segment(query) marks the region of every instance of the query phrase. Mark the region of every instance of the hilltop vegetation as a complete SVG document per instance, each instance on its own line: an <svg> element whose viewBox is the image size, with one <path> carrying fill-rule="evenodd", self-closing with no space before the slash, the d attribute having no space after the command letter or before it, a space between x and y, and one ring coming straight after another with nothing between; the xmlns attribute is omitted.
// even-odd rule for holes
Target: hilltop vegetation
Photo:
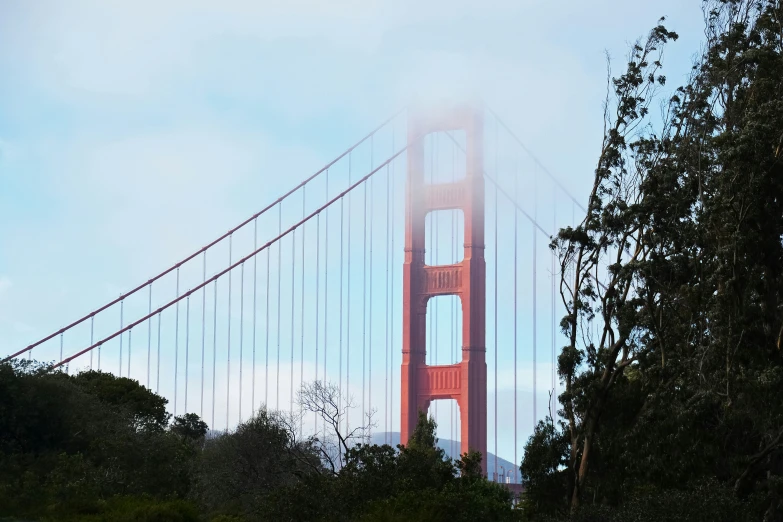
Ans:
<svg viewBox="0 0 783 522"><path fill-rule="evenodd" d="M330 446L312 438L299 440L289 418L263 409L231 432L208 436L208 427L195 413L172 418L165 412L166 400L130 379L92 371L70 376L61 372L50 373L27 361L12 365L0 365L0 516L14 516L26 520L79 521L127 521L382 520L512 520L511 497L506 489L481 477L480 457L474 453L452 462L436 444L434 421L422 416L410 443L404 447L353 445L340 457L341 465L333 468L335 455ZM329 387L310 386L328 395L310 395L313 400L328 396Z"/></svg>

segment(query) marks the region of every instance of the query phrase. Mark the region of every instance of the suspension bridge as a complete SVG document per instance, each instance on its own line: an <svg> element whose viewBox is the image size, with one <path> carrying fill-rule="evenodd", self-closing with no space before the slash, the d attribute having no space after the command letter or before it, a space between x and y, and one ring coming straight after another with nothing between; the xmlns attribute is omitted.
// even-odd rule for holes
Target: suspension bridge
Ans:
<svg viewBox="0 0 783 522"><path fill-rule="evenodd" d="M517 484L521 450L535 423L547 416L557 419L556 347L563 344L556 325L563 314L555 255L547 246L559 228L573 224L576 212L586 210L565 186L540 163L496 113L481 103L435 108L411 107L398 112L312 175L226 233L156 275L47 336L6 357L54 361L53 367L71 373L92 369L132 378L168 399L170 414L197 413L214 429L230 429L261 407L293 412L298 408L295 395L303 383L319 380L337 385L341 402L349 406L345 427L362 424L370 411L382 442L391 443L397 432L405 444L421 409L436 417L439 437L449 440L452 456L472 448L487 456L482 464L490 479ZM305 415L302 431L317 435L324 427ZM498 466L499 453L515 464L505 469Z"/></svg>

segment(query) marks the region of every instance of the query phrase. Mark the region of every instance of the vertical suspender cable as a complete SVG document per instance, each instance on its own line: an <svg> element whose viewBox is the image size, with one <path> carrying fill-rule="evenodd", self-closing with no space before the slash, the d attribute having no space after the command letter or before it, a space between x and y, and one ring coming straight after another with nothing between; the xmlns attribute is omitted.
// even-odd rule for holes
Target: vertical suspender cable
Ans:
<svg viewBox="0 0 783 522"><path fill-rule="evenodd" d="M257 261L258 257L256 254L253 258L253 316L252 339L252 377L251 400L251 415L255 415L256 409L255 395L256 381L256 350L257 328ZM254 220L254 252L257 251L257 217Z"/></svg>
<svg viewBox="0 0 783 522"><path fill-rule="evenodd" d="M555 275L556 266L555 263L555 254L553 250L551 254L551 334L552 366L552 388L553 392L552 409L551 419L556 426L557 418L557 406L558 402L557 389L557 367L556 344L556 310ZM555 208L554 203L557 199L553 198L553 234L556 234L557 228ZM572 224L574 224L575 205L572 202Z"/></svg>
<svg viewBox="0 0 783 522"><path fill-rule="evenodd" d="M186 328L185 361L184 377L185 379L184 402L184 414L188 413L187 407L188 395L188 386L189 376L188 372L189 368L189 330L190 302L190 295L188 295L186 302ZM129 350L130 348L130 337L129 339Z"/></svg>
<svg viewBox="0 0 783 522"><path fill-rule="evenodd" d="M128 356L127 373L127 377L130 378L131 355L132 349L132 329L128 329Z"/></svg>
<svg viewBox="0 0 783 522"><path fill-rule="evenodd" d="M343 314L342 310L343 304L343 286L344 272L343 260L344 254L344 198L341 197L340 202L340 259L339 296L339 331L338 344L339 348L338 369L338 403L342 408L342 392L343 358Z"/></svg>
<svg viewBox="0 0 783 522"><path fill-rule="evenodd" d="M369 235L369 297L368 295L369 303L368 317L369 321L368 332L368 371L367 375L368 381L368 412L372 412L372 385L373 381L372 374L372 364L373 340L372 332L373 320L373 227L373 218L374 212L372 206L370 210L369 224L370 228ZM375 176L370 179L370 201L374 203L374 186ZM371 425L368 421L368 441L371 434ZM371 157L373 152L371 149Z"/></svg>
<svg viewBox="0 0 783 522"><path fill-rule="evenodd" d="M557 410L557 385L556 374L557 370L556 349L555 307L555 255L552 251L551 258L551 348L552 352L551 356L552 372L552 384L553 396L551 417L554 424L556 422Z"/></svg>
<svg viewBox="0 0 783 522"><path fill-rule="evenodd" d="M160 364L161 342L161 330L162 316L162 312L158 312L158 320L157 343L157 352L156 375L156 393L159 393L160 375ZM99 368L100 366L100 357L99 358ZM98 355L100 356L100 350Z"/></svg>
<svg viewBox="0 0 783 522"><path fill-rule="evenodd" d="M60 359L58 360L62 361L64 357L63 356L63 337L64 333L62 331L60 334ZM120 371L121 369L121 361L120 363Z"/></svg>
<svg viewBox="0 0 783 522"><path fill-rule="evenodd" d="M426 346L425 363L432 365L432 357L433 351L435 322L433 314L431 314L430 299L428 299L426 306L426 317L428 322L427 331L428 340ZM434 237L434 216L432 212L427 212L425 219L429 221L429 227L425 224L425 243L428 238L430 247L427 252L429 256L429 262L427 262L425 256L425 264L434 264L433 255L435 250ZM430 147L429 146L430 154L429 183L431 187L434 183L434 135L430 133L429 137ZM426 361L427 357L430 361Z"/></svg>
<svg viewBox="0 0 783 522"><path fill-rule="evenodd" d="M151 319L152 311L152 284L149 285L148 310L148 315L150 315L150 319L147 320L148 326L148 342L147 363L147 367L146 384L149 389L150 385L150 372L151 350L151 339L152 317ZM92 350L91 353L91 368L92 366ZM91 335L91 346L92 344L92 333Z"/></svg>
<svg viewBox="0 0 783 522"><path fill-rule="evenodd" d="M205 360L205 333L206 311L206 285L202 290L202 304L201 337L201 371L200 394L200 407L199 414L202 419L204 418L204 382ZM203 255L203 279L206 283L206 249Z"/></svg>
<svg viewBox="0 0 783 522"><path fill-rule="evenodd" d="M345 382L346 388L346 393L349 393L350 373L350 336L351 332L350 328L351 310L351 281L352 277L351 266L351 223L352 191L348 193L348 233L347 235L348 251L347 274L348 272L347 285L346 336L346 378ZM349 153L348 160L348 184L351 185L352 179L352 153ZM346 421L345 432L349 434L350 421L349 423L350 411L346 411Z"/></svg>
<svg viewBox="0 0 783 522"><path fill-rule="evenodd" d="M176 304L175 327L175 357L174 380L174 414L175 416L177 411L178 385L178 343L179 337L178 332L179 322L178 324L179 312L179 299ZM180 271L180 267L177 267L176 282L176 297L179 298Z"/></svg>
<svg viewBox="0 0 783 522"><path fill-rule="evenodd" d="M433 364L437 366L438 362L438 322L438 299L433 299L433 314L434 330L433 334L434 338L433 349ZM436 213L432 212L434 231L434 242L433 251L434 265L438 266L439 234L439 219ZM435 161L438 156L439 146L439 134L434 134L433 137L434 144L432 152L433 156L433 167L432 174L433 184L435 181L435 174L439 167ZM434 401L434 417L437 422L438 416L438 401Z"/></svg>
<svg viewBox="0 0 783 522"><path fill-rule="evenodd" d="M243 384L243 351L244 329L243 321L244 317L244 286L245 263L243 262L240 268L240 319L239 342L239 361L238 359L239 377L238 404L238 422L242 423L242 406Z"/></svg>
<svg viewBox="0 0 783 522"><path fill-rule="evenodd" d="M498 194L498 188L495 184L494 219L494 346L495 350L494 359L494 456L494 473L497 478L497 457L498 453L497 444L497 402L498 350L498 207L499 203ZM499 176L497 165L497 133L495 142L496 154L495 164L496 170L496 176Z"/></svg>
<svg viewBox="0 0 783 522"><path fill-rule="evenodd" d="M212 391L211 426L214 431L215 428L215 416L216 394L216 364L217 342L217 312L218 280L216 279L214 283L214 293L213 316L213 361L212 384Z"/></svg>
<svg viewBox="0 0 783 522"><path fill-rule="evenodd" d="M98 371L101 371L101 355L102 345L99 345L98 348L98 356L97 361Z"/></svg>
<svg viewBox="0 0 783 522"><path fill-rule="evenodd" d="M315 334L315 363L314 382L318 381L319 346L319 336L320 332L319 323L320 299L320 229L320 212L316 216L316 226L317 230L316 235L316 264L315 268L316 274L316 292L315 305L316 309L315 314L315 325L316 329ZM317 413L314 412L314 430L317 435L317 428L318 418Z"/></svg>
<svg viewBox="0 0 783 522"><path fill-rule="evenodd" d="M327 374L328 328L328 280L329 282L328 273L329 231L329 208L327 207L325 211L325 236L324 247L325 251L324 262L325 271L324 284L324 347L323 351L324 357L323 378L324 386L327 382ZM325 195L325 201L329 201L329 169L326 170Z"/></svg>
<svg viewBox="0 0 783 522"><path fill-rule="evenodd" d="M230 382L230 367L231 345L231 310L232 278L232 271L228 271L228 296L227 319L227 367L226 396L226 432L229 428ZM232 266L232 241L233 235L229 235L229 266Z"/></svg>
<svg viewBox="0 0 783 522"><path fill-rule="evenodd" d="M301 275L302 284L301 285L301 311L300 346L300 390L304 382L303 383L304 372L304 334L305 324L304 320L305 304L304 296L305 280L305 240L306 224L302 225L302 252ZM302 215L304 220L306 209L306 187L303 186L302 199ZM303 435L303 422L302 407L300 404L300 439Z"/></svg>
<svg viewBox="0 0 783 522"><path fill-rule="evenodd" d="M119 334L119 344L120 348L119 353L119 361L118 376L122 377L122 363L123 357L122 359L123 349L123 336ZM124 307L124 300L120 300L120 329L122 329L124 325L123 317ZM61 354L61 361L62 359L62 352ZM62 345L61 347L61 353L62 351Z"/></svg>
<svg viewBox="0 0 783 522"><path fill-rule="evenodd" d="M267 261L266 266L267 270L266 277L266 298L265 321L265 387L264 400L265 408L268 404L268 393L269 373L268 369L269 359L269 299L270 277L271 248L267 248Z"/></svg>
<svg viewBox="0 0 783 522"><path fill-rule="evenodd" d="M518 362L518 305L517 307L518 294L518 211L514 208L514 463L518 462L518 422L517 418L518 412L518 382L517 378ZM518 158L515 165L514 180L514 196L516 202L519 199L518 188L519 169ZM515 484L517 477L515 468Z"/></svg>
<svg viewBox="0 0 783 522"><path fill-rule="evenodd" d="M90 327L90 345L92 346L94 342L94 316L95 315L91 316ZM93 370L93 353L91 350L90 355L90 370ZM149 379L149 375L147 384L148 388L150 386Z"/></svg>
<svg viewBox="0 0 783 522"><path fill-rule="evenodd" d="M390 332L389 375L390 379L389 384L388 412L389 418L389 437L387 443L391 445L391 429L393 429L392 412L392 403L394 395L393 363L394 345L394 270L395 247L394 234L395 229L392 224L395 219L394 204L396 200L394 196L395 192L395 170L393 161L392 165L391 184L391 217L389 221L391 230L391 237L389 261L391 267L390 284L391 293L390 298L390 319L391 325ZM392 125L392 151L395 151L395 129Z"/></svg>
<svg viewBox="0 0 783 522"><path fill-rule="evenodd" d="M386 261L386 297L385 302L386 306L385 315L385 336L384 375L384 442L388 442L389 424L388 408L389 360L389 336L390 332L389 323L389 313L390 309L389 304L390 295L389 276L390 254L390 175L389 166L387 163L386 174L386 253L385 259Z"/></svg>
<svg viewBox="0 0 783 522"><path fill-rule="evenodd" d="M367 341L366 334L366 325L367 321L366 316L367 284L366 271L367 273L367 182L363 182L364 196L364 217L362 221L364 230L363 233L363 276L362 299L363 308L362 313L363 322L362 323L362 397L361 418L364 419L366 414L365 406L366 374L366 345Z"/></svg>
<svg viewBox="0 0 783 522"><path fill-rule="evenodd" d="M291 244L292 242L291 283L291 349L290 362L290 373L289 410L289 414L293 416L294 384L294 329L295 293L295 266L296 254L295 250L296 240L296 230L294 230L292 236Z"/></svg>
<svg viewBox="0 0 783 522"><path fill-rule="evenodd" d="M276 410L279 410L280 378L280 362L281 340L281 291L282 269L282 240L278 240L278 271L277 278L278 282L277 297L277 354L276 377ZM282 201L278 207L279 210L278 217L279 224L278 231L279 236L282 232Z"/></svg>
<svg viewBox="0 0 783 522"><path fill-rule="evenodd" d="M533 257L532 270L533 274L532 299L532 316L533 322L532 327L533 371L533 427L535 427L538 418L537 415L537 247L536 237L537 231L533 223L532 230L532 253ZM533 195L534 203L534 220L537 220L537 169L534 169L534 191Z"/></svg>
<svg viewBox="0 0 783 522"><path fill-rule="evenodd" d="M457 312L456 305L457 301L452 298L451 305L450 325L451 337L450 347L451 364L457 364L456 360L457 350L456 345L457 331L456 318ZM451 450L450 455L454 456L455 450L455 441L454 434L456 419L456 408L455 401L451 400L450 425L450 432ZM457 246L455 236L456 213L452 210L451 215L451 251L452 259L456 260L457 256ZM456 182L456 155L457 147L453 143L452 148L452 183Z"/></svg>

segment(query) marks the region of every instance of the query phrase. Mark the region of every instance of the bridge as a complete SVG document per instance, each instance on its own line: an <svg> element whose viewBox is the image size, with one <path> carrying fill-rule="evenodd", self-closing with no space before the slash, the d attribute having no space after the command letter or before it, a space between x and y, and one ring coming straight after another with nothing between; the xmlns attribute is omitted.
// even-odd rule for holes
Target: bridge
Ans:
<svg viewBox="0 0 783 522"><path fill-rule="evenodd" d="M474 449L486 456L482 464L491 479L517 485L521 448L535 423L547 416L557 419L556 348L560 342L557 324L563 313L555 255L547 246L558 228L574 224L575 213L585 208L536 158L491 108L478 103L446 107L411 107L398 112L321 168L264 208L213 241L135 287L5 358L36 358L71 373L93 368L132 378L168 398L170 414L197 413L214 429L230 429L262 406L292 412L299 408L295 395L304 383L318 381L336 384L345 413L345 429L365 423L371 412L382 441L390 443L397 432L405 444L421 411L428 411L438 421L438 435L451 441L450 455ZM304 417L300 429L305 434L323 433L317 418ZM499 453L516 464L500 468Z"/></svg>

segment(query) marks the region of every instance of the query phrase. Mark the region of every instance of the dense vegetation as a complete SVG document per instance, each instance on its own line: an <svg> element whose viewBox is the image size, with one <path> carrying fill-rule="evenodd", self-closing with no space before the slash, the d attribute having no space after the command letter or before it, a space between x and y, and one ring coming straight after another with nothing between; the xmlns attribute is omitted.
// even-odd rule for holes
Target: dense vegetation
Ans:
<svg viewBox="0 0 783 522"><path fill-rule="evenodd" d="M480 457L472 453L453 463L436 444L434 422L423 415L407 447L353 444L345 439L342 453L326 441L297 438L298 421L263 409L229 433L209 434L207 425L193 413L170 419L165 410L166 400L130 379L92 371L71 376L26 362L0 365L0 518L14 516L13 520L92 521L145 521L362 520L373 521L432 520L437 521L512 520L511 497L506 489L481 477ZM317 383L306 387L306 401L326 414L332 412L334 389Z"/></svg>
<svg viewBox="0 0 783 522"><path fill-rule="evenodd" d="M564 385L559 422L542 422L527 443L522 470L527 485L526 512L556 517L572 513L599 520L783 520L783 296L783 9L779 0L719 0L704 2L707 41L687 83L664 97L663 48L678 36L661 25L632 49L625 74L611 81L606 107L605 134L586 215L578 226L562 230L552 243L562 262L561 294L568 312L560 326L569 341L558 358L558 372ZM661 118L648 109L661 100Z"/></svg>
<svg viewBox="0 0 783 522"><path fill-rule="evenodd" d="M322 440L298 437L298 420L264 409L229 433L215 434L193 413L170 419L165 400L131 380L92 371L71 376L24 362L0 365L0 519L115 521L370 520L783 521L783 166L783 9L779 0L709 0L704 2L706 43L685 85L671 90L663 73L663 49L678 37L661 24L632 48L625 73L609 81L604 134L586 215L578 226L561 230L551 244L560 258L560 291L567 313L560 326L568 341L557 359L562 388L558 418L541 422L527 442L521 467L526 493L515 510L505 489L480 477L480 455L470 454L453 463L435 446L435 422L422 416L410 444L402 448L356 444L363 432L342 434L332 389L317 382L307 386L300 397L303 407L318 414L333 433Z"/></svg>

